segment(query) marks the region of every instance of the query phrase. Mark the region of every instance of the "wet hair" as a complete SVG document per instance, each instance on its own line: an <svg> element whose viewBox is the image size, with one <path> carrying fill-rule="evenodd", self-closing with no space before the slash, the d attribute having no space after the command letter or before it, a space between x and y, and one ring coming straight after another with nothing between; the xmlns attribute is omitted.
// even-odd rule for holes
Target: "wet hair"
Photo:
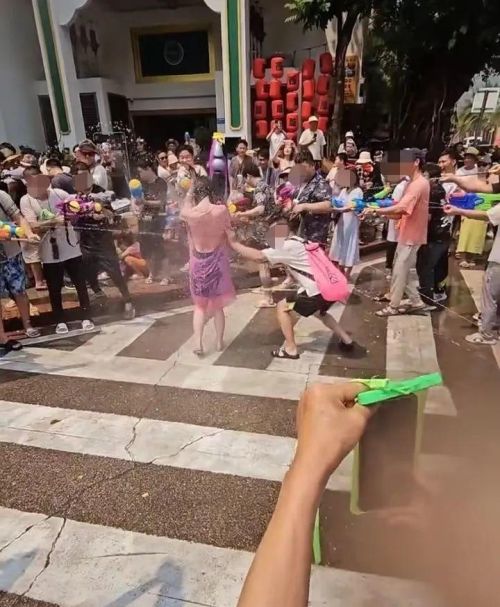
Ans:
<svg viewBox="0 0 500 607"><path fill-rule="evenodd" d="M252 162L245 164L247 165L242 168L242 174L244 178L248 177L248 176L252 177L257 178L261 176L259 168L256 164Z"/></svg>
<svg viewBox="0 0 500 607"><path fill-rule="evenodd" d="M194 155L195 157L193 146L192 146L188 144L184 144L180 146L177 151L177 156L178 158L183 151L187 151L194 159Z"/></svg>
<svg viewBox="0 0 500 607"><path fill-rule="evenodd" d="M55 157L51 157L47 159L45 166L48 168L52 168L57 167L62 169L62 164L60 160Z"/></svg>
<svg viewBox="0 0 500 607"><path fill-rule="evenodd" d="M423 170L423 171L428 173L430 179L431 178L432 179L439 178L441 174L441 171L438 164L433 163L429 162L424 165Z"/></svg>
<svg viewBox="0 0 500 607"><path fill-rule="evenodd" d="M23 172L23 178L26 179L31 176L42 174L42 173L39 167L35 166L28 166Z"/></svg>
<svg viewBox="0 0 500 607"><path fill-rule="evenodd" d="M296 164L308 164L311 166L315 166L315 162L311 153L309 150L301 150L297 155L295 159Z"/></svg>
<svg viewBox="0 0 500 607"><path fill-rule="evenodd" d="M214 201L214 193L212 184L209 178L204 176L196 177L193 188L193 197L195 204L199 204L204 198L208 197L211 203Z"/></svg>
<svg viewBox="0 0 500 607"><path fill-rule="evenodd" d="M140 160L137 164L137 168L144 170L151 169L149 170L155 171L155 162L151 159L149 158L145 158Z"/></svg>

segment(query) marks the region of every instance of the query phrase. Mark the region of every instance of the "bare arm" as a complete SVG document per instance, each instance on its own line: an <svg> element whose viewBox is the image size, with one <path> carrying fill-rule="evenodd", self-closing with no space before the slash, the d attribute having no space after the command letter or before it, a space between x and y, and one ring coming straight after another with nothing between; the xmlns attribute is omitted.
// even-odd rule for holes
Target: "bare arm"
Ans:
<svg viewBox="0 0 500 607"><path fill-rule="evenodd" d="M302 397L297 414L298 436L298 446L293 463L283 482L282 487L274 513L259 547L246 579L237 607L306 607L308 602L312 547L312 536L314 521L320 499L331 474L359 440L364 430L371 411L358 405L352 406L355 397L363 388L358 384L347 383L334 386L313 386Z"/></svg>
<svg viewBox="0 0 500 607"><path fill-rule="evenodd" d="M472 176L458 176L454 174L446 174L442 176L441 182L456 183L461 189L467 192L488 193L493 193L493 188L491 184Z"/></svg>
<svg viewBox="0 0 500 607"><path fill-rule="evenodd" d="M252 261L261 262L267 261L265 255L259 250L248 247L238 242L237 241L233 232L229 231L227 234L229 243L233 250L239 254L243 257Z"/></svg>
<svg viewBox="0 0 500 607"><path fill-rule="evenodd" d="M259 205L255 207L246 211L239 212L235 214L237 218L238 217L254 218L255 217L261 216L263 215L265 211L265 207L263 205Z"/></svg>
<svg viewBox="0 0 500 607"><path fill-rule="evenodd" d="M330 200L320 201L322 202L310 203L300 203L296 205L293 209L293 214L299 214L304 212L308 212L314 214L330 214L333 210L332 205Z"/></svg>
<svg viewBox="0 0 500 607"><path fill-rule="evenodd" d="M471 219L480 220L488 222L489 218L487 212L479 210L472 210L462 209L449 205L447 205L444 210L445 210L446 214L451 215L460 216Z"/></svg>

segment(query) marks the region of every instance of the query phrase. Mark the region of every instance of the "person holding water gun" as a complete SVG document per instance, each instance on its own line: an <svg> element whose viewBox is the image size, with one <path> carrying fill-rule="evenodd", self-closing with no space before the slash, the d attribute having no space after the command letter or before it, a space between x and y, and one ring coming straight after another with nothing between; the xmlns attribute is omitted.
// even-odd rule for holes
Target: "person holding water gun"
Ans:
<svg viewBox="0 0 500 607"><path fill-rule="evenodd" d="M335 210L340 216L335 229L330 251L330 257L349 279L353 266L359 263L359 227L360 221L355 205L357 199L362 199L363 193L359 184L359 176L356 170L338 168L335 177L335 183L341 190L336 200L344 206L335 206Z"/></svg>
<svg viewBox="0 0 500 607"><path fill-rule="evenodd" d="M488 260L488 264L483 279L483 285L481 299L481 317L479 331L465 337L465 339L471 344L494 346L498 340L498 327L500 323L500 317L498 313L500 302L500 230L498 230ZM452 174L446 174L442 176L442 182L455 183L464 191L482 194L494 194L500 200L500 183L489 183L470 176L463 177ZM487 210L471 209L465 209L451 204L445 207L445 212L452 215L489 222L495 226L500 226L500 204L496 204ZM500 165L496 165L490 170L490 174L500 175Z"/></svg>

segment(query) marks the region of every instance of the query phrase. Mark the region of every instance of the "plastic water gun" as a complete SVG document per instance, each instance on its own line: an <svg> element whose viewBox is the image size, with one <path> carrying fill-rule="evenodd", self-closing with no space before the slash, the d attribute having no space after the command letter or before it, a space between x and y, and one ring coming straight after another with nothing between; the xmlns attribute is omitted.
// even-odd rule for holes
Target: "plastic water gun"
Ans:
<svg viewBox="0 0 500 607"><path fill-rule="evenodd" d="M86 215L91 215L95 213L102 213L102 205L100 202L96 202L83 198L75 198L59 202L57 205L58 210L65 216L72 218L80 217Z"/></svg>
<svg viewBox="0 0 500 607"><path fill-rule="evenodd" d="M455 195L450 197L449 201L452 206L467 210L478 210L487 211L500 202L500 194L471 193L467 193L462 195Z"/></svg>
<svg viewBox="0 0 500 607"><path fill-rule="evenodd" d="M383 401L419 392L435 386L441 385L443 381L440 373L436 372L404 380L394 381L387 379L357 379L352 381L357 383L361 383L367 387L367 391L359 393L357 397L357 401L360 405L367 406L371 406Z"/></svg>
<svg viewBox="0 0 500 607"><path fill-rule="evenodd" d="M13 238L25 238L26 236L24 229L11 222L0 222L0 240L9 240Z"/></svg>
<svg viewBox="0 0 500 607"><path fill-rule="evenodd" d="M276 201L283 211L287 212L291 210L294 205L294 197L296 190L295 186L289 182L286 182L278 187L276 191Z"/></svg>
<svg viewBox="0 0 500 607"><path fill-rule="evenodd" d="M373 195L373 199L378 200L385 199L389 197L392 192L392 187L390 186L385 186L382 190Z"/></svg>
<svg viewBox="0 0 500 607"><path fill-rule="evenodd" d="M144 193L143 188L141 182L137 179L131 179L129 182L129 187L131 196L137 200L142 200L144 197Z"/></svg>
<svg viewBox="0 0 500 607"><path fill-rule="evenodd" d="M40 216L40 220L44 221L48 221L54 219L56 216L53 212L48 209L45 208L41 210Z"/></svg>
<svg viewBox="0 0 500 607"><path fill-rule="evenodd" d="M394 200L390 198L385 198L367 201L363 199L359 198L354 199L350 201L346 204L345 200L338 198L334 197L332 200L332 204L334 208L339 209L349 206L354 212L358 214L362 212L366 208L386 208L394 205Z"/></svg>
<svg viewBox="0 0 500 607"><path fill-rule="evenodd" d="M228 201L227 208L231 214L238 212L242 212L249 209L251 205L250 199L240 194L229 198Z"/></svg>

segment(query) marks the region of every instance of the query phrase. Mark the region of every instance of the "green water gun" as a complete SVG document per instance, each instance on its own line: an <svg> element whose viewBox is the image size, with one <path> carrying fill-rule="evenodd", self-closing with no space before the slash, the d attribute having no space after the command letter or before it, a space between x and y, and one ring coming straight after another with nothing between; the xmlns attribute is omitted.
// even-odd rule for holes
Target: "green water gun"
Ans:
<svg viewBox="0 0 500 607"><path fill-rule="evenodd" d="M355 382L361 383L369 389L357 395L357 403L364 406L371 406L383 401L404 396L425 390L443 383L442 375L437 372L408 379L397 381L386 379L356 379Z"/></svg>

